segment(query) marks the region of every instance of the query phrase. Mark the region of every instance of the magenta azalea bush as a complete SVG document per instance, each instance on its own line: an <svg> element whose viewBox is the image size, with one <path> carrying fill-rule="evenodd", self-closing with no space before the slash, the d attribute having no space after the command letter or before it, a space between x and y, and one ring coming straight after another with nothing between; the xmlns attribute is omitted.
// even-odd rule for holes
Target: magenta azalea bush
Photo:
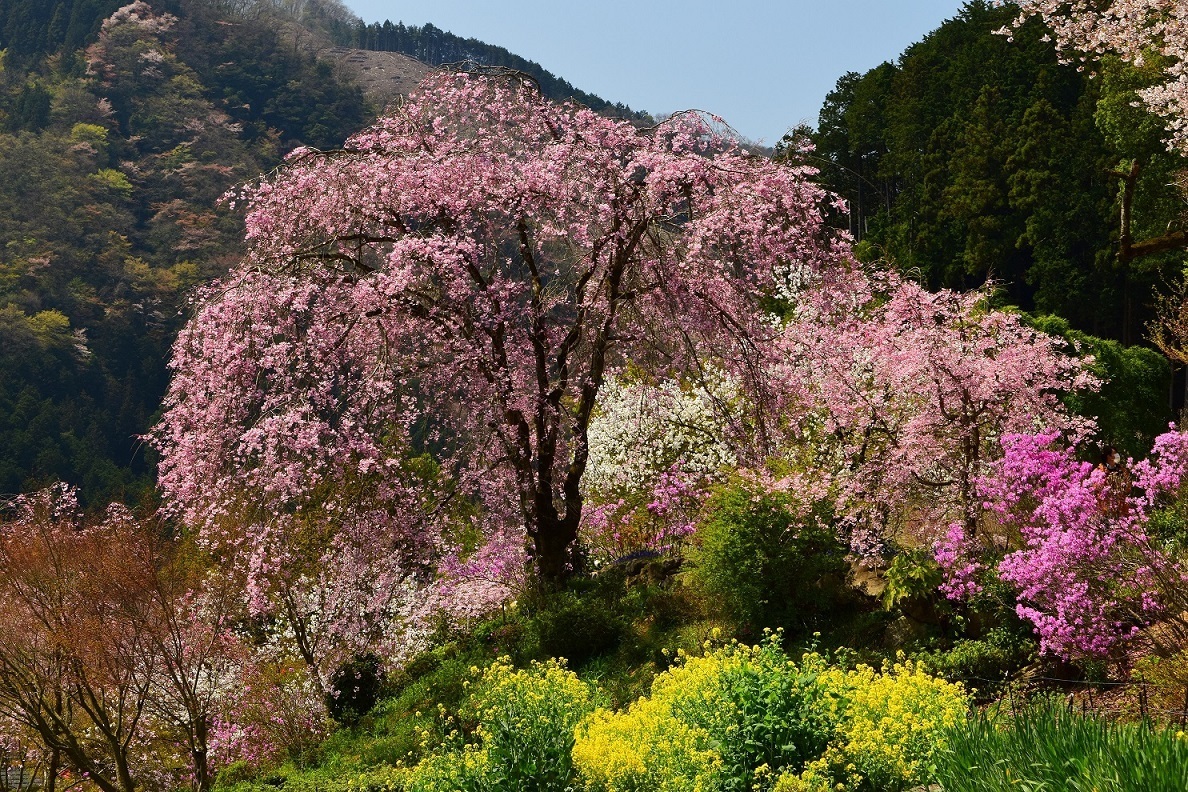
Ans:
<svg viewBox="0 0 1188 792"><path fill-rule="evenodd" d="M1159 618L1180 619L1188 569L1149 532L1150 515L1178 494L1188 469L1188 433L1173 430L1156 438L1149 459L1110 466L1077 460L1075 447L1063 442L1059 433L1015 434L1002 438L1004 455L977 484L984 502L986 517L973 532L956 523L935 547L935 556L948 575L942 590L955 599L977 593L982 575L992 573L1013 587L1018 597L1017 614L1034 625L1044 650L1063 657L1107 655Z"/></svg>

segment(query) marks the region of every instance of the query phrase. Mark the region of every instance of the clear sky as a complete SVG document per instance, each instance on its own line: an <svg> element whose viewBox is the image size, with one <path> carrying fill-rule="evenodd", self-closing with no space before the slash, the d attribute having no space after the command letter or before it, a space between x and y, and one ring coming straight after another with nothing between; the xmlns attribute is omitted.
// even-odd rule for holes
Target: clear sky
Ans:
<svg viewBox="0 0 1188 792"><path fill-rule="evenodd" d="M958 13L963 0L680 0L370 0L344 0L366 22L389 20L419 25L429 22L452 33L498 45L539 64L582 90L656 114L694 108L718 114L744 136L772 145L791 127L803 121L815 125L823 98L845 71L864 71L897 56L904 48Z"/></svg>

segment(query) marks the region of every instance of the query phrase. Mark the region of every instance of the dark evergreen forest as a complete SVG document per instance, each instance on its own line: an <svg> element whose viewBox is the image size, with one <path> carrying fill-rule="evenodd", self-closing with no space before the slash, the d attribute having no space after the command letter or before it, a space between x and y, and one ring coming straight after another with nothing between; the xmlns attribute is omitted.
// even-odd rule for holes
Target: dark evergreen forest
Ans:
<svg viewBox="0 0 1188 792"><path fill-rule="evenodd" d="M897 62L842 76L822 107L819 128L810 134L817 150L810 156L828 186L848 200L852 212L842 221L860 243L859 253L871 259L885 257L933 287L973 287L993 278L1001 287L1003 300L1030 311L1060 315L1082 331L1132 344L1142 343L1155 291L1166 287L1182 267L1182 250L1161 251L1155 242L1183 227L1183 196L1174 182L1185 163L1165 149L1158 120L1134 106L1134 89L1157 79L1156 69L1147 73L1108 59L1096 77L1060 62L1035 21L1016 33L1013 41L994 32L1010 22L1014 12L980 0L968 3L959 15L905 51ZM1125 195L1130 194L1128 228L1121 226ZM1123 231L1135 243L1122 248Z"/></svg>

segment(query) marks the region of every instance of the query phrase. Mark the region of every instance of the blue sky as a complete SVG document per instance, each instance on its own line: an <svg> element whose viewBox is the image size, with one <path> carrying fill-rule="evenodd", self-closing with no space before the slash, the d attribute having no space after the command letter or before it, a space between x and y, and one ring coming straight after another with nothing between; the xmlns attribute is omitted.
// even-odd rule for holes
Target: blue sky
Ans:
<svg viewBox="0 0 1188 792"><path fill-rule="evenodd" d="M350 8L367 22L389 20L411 24L431 23L456 34L500 45L539 64L585 91L658 114L691 108L717 113L744 136L774 145L787 129L802 121L815 125L822 99L845 71L864 71L897 56L904 48L959 12L963 0L786 0L766 3L755 0L586 0L344 0Z"/></svg>

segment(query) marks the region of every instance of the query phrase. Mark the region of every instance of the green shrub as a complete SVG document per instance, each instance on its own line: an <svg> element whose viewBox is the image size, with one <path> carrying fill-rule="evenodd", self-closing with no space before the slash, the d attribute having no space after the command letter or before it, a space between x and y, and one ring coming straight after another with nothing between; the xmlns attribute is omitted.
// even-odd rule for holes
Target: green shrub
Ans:
<svg viewBox="0 0 1188 792"><path fill-rule="evenodd" d="M1093 417L1097 422L1099 439L1120 449L1124 455L1138 457L1148 450L1154 437L1166 431L1172 414L1167 400L1172 376L1169 361L1153 349L1138 345L1126 347L1116 341L1092 336L1073 329L1064 318L1049 315L1030 317L1030 324L1040 331L1061 337L1079 347L1081 354L1093 356L1092 372L1105 380L1098 391L1082 391L1068 397L1069 407L1079 414Z"/></svg>
<svg viewBox="0 0 1188 792"><path fill-rule="evenodd" d="M1165 552L1174 555L1188 555L1188 498L1180 497L1164 508L1152 510L1146 528L1147 533L1160 543Z"/></svg>
<svg viewBox="0 0 1188 792"><path fill-rule="evenodd" d="M695 535L690 582L710 599L719 603L727 616L749 630L779 626L797 633L807 633L817 626L823 615L836 608L846 593L846 552L823 514L804 511L792 494L767 492L737 478L711 495Z"/></svg>
<svg viewBox="0 0 1188 792"><path fill-rule="evenodd" d="M1031 637L1005 627L996 627L977 639L959 639L947 650L922 653L916 657L935 672L947 679L966 682L983 693L994 694L1001 687L997 683L1035 659L1037 647L1036 642Z"/></svg>
<svg viewBox="0 0 1188 792"><path fill-rule="evenodd" d="M884 575L886 583L882 596L883 607L890 610L914 601L935 599L941 596L937 589L943 581L943 573L939 566L926 551L916 550L905 550L895 556Z"/></svg>
<svg viewBox="0 0 1188 792"><path fill-rule="evenodd" d="M721 789L730 792L748 791L769 772L802 765L825 751L836 725L836 703L819 682L819 677L813 668L799 669L779 647L775 635L758 647L727 647L714 689L691 694L678 690L672 692L673 706L679 717L706 730L718 745L723 763ZM666 680L661 685L661 693L673 680Z"/></svg>
<svg viewBox="0 0 1188 792"><path fill-rule="evenodd" d="M361 717L374 707L378 699L382 681L379 658L372 654L365 654L353 658L341 666L332 676L330 690L326 697L327 711L334 720L340 724L353 727Z"/></svg>
<svg viewBox="0 0 1188 792"><path fill-rule="evenodd" d="M251 780L258 774L257 768L247 761L239 760L219 769L216 776L216 782L219 787L232 787Z"/></svg>
<svg viewBox="0 0 1188 792"><path fill-rule="evenodd" d="M1014 717L1000 713L981 714L950 728L945 747L936 754L937 778L946 792L1002 792L1021 790L1043 790L1047 792L1182 792L1188 788L1188 741L1183 733L1169 729L1153 729L1143 724L1124 724L1069 712L1058 700L1042 700Z"/></svg>
<svg viewBox="0 0 1188 792"><path fill-rule="evenodd" d="M355 756L364 765L414 764L441 745L454 727L453 717L469 694L473 666L488 664L490 656L482 647L449 645L435 648L416 657L403 669L390 674L384 686L386 695L351 729L339 730L329 738L327 745L332 752Z"/></svg>
<svg viewBox="0 0 1188 792"><path fill-rule="evenodd" d="M414 763L427 751L439 744L444 736L439 712L431 703L419 703L410 708L405 700L389 699L379 703L369 716L370 728L354 741L354 752L362 763L369 765L390 765Z"/></svg>
<svg viewBox="0 0 1188 792"><path fill-rule="evenodd" d="M566 789L573 780L572 751L576 724L594 708L590 689L559 662L534 663L530 669L515 670L505 658L486 668L474 685L473 692L460 715L477 723L473 743L428 757L409 772L406 784L407 792L476 792L484 790L543 792Z"/></svg>
<svg viewBox="0 0 1188 792"><path fill-rule="evenodd" d="M574 667L579 667L592 658L616 648L625 627L616 601L599 588L585 591L566 590L551 595L531 618L527 630L535 639L537 656L565 658Z"/></svg>
<svg viewBox="0 0 1188 792"><path fill-rule="evenodd" d="M544 663L534 663L528 670L515 670L505 661L496 662L486 669L468 708L479 721L478 735L488 754L489 777L506 784L508 789L545 791L564 788L572 778L571 753L576 725L593 709L591 690L555 659Z"/></svg>
<svg viewBox="0 0 1188 792"><path fill-rule="evenodd" d="M587 789L608 792L651 789L675 790L712 789L735 791L769 788L780 769L799 766L824 752L835 727L836 703L818 682L816 669L801 670L789 660L773 637L757 648L734 644L700 657L687 657L654 680L651 693L618 714L599 709L579 730L573 756Z"/></svg>

